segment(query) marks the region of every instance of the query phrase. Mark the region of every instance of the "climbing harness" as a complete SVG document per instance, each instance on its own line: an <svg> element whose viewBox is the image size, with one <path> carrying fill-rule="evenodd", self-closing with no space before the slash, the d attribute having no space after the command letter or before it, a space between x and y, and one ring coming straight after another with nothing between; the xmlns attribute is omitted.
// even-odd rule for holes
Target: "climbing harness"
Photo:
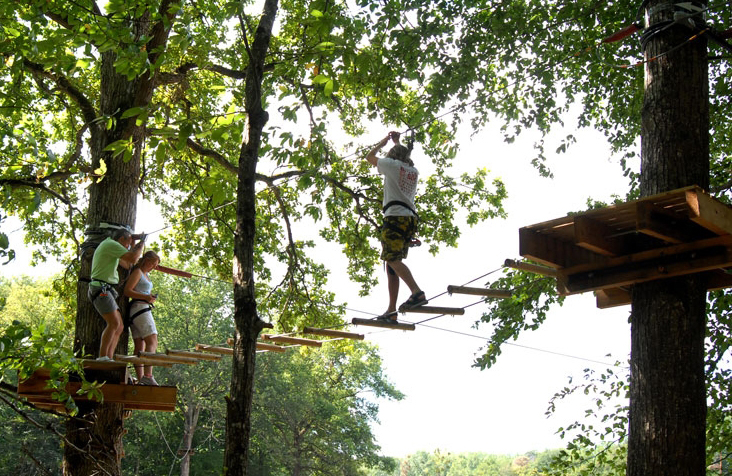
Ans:
<svg viewBox="0 0 732 476"><path fill-rule="evenodd" d="M130 299L129 304L127 308L127 316L125 320L125 327L130 327L132 324L135 318L149 311L151 312L154 307L154 305L142 299ZM130 316L130 310L132 306L135 302L142 302L148 304L148 307L144 307L140 309L136 312Z"/></svg>
<svg viewBox="0 0 732 476"><path fill-rule="evenodd" d="M399 205L407 209L419 220L419 216L415 210L408 204L404 202L396 200L392 200L385 205L384 204L382 212L383 210L384 214L387 210L389 208L396 205Z"/></svg>
<svg viewBox="0 0 732 476"><path fill-rule="evenodd" d="M106 297L111 290L116 300L117 292L112 284L99 280L95 279L93 280L89 280L89 284L95 286L97 285L93 283L98 283L100 289L94 293L91 297L91 302L93 302L99 297ZM85 281L87 279L80 279L81 281Z"/></svg>

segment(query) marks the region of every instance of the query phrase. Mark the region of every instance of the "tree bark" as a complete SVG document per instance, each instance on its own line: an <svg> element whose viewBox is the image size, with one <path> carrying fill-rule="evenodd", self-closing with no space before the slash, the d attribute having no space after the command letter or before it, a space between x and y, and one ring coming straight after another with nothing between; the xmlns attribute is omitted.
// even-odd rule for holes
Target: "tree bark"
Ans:
<svg viewBox="0 0 732 476"><path fill-rule="evenodd" d="M706 393L704 367L706 284L699 275L637 284L632 288L630 405L627 476L705 475ZM644 35L646 66L646 78L642 125L641 195L646 196L695 184L707 190L709 183L709 104L706 37L701 36L689 41L695 31L681 24L674 24L674 4L668 1L652 0L647 4L648 24Z"/></svg>
<svg viewBox="0 0 732 476"><path fill-rule="evenodd" d="M181 476L189 476L190 472L190 464L191 452L193 441L193 437L195 433L200 412L200 406L196 404L190 404L185 408L184 421L184 434L180 449L186 452L182 457L180 467L180 472Z"/></svg>
<svg viewBox="0 0 732 476"><path fill-rule="evenodd" d="M86 225L88 229L98 229L100 222L107 221L127 225L134 229L140 173L140 165L144 126L135 125L136 118L121 119L122 112L134 106L141 106L150 102L152 95L153 73L143 75L132 81L117 73L114 64L117 58L115 51L101 52L99 109L100 115L116 117L115 126L107 131L105 121L95 121L89 124L91 137L90 148L94 168L98 168L102 159L106 165L106 172L102 180L91 185ZM122 437L125 432L123 425L123 404L85 402L79 405L79 414L67 422L67 444L64 451L63 473L67 476L108 475L121 475ZM97 356L102 332L106 324L87 297L88 283L80 279L77 286L77 310L74 349L78 356ZM147 45L156 51L164 46L174 15L167 12L171 0L164 0L159 6L169 22L166 28L159 22L153 26L149 21L150 16L148 12L130 22L133 36L139 38L153 31L153 39ZM117 140L131 138L134 145L132 157L127 161L103 149ZM80 278L89 278L94 247L82 247L80 270ZM100 371L87 373L87 378L103 381L108 378L119 379L120 375ZM128 353L128 334L125 329L114 352L124 354Z"/></svg>
<svg viewBox="0 0 732 476"><path fill-rule="evenodd" d="M87 403L79 404L79 415L67 422L67 437L72 445L65 446L63 471L66 476L77 476L97 474L121 475L123 423L123 404ZM103 158L108 169L103 179L90 187L89 207L86 224L89 229L97 229L101 221L109 221L134 227L136 216L136 198L140 169L140 150L137 146L132 158L127 163L120 157L115 158L102 150L110 143L120 138L119 125L116 130L106 131L102 125L94 124L91 143L91 154L95 159L95 167L99 167L99 160ZM80 280L77 286L77 309L75 339L75 352L80 356L97 357L101 336L105 323L87 297L88 282ZM112 114L130 107L134 98L133 84L118 76L114 70L115 55L104 52L102 60L101 84L102 114ZM89 278L94 248L86 248L81 255L80 278ZM120 338L115 353L127 354L128 335L126 330ZM113 376L108 371L92 377L102 380Z"/></svg>
<svg viewBox="0 0 732 476"><path fill-rule="evenodd" d="M238 167L237 214L234 254L234 273L235 329L230 396L227 401L226 445L224 459L224 474L228 476L246 475L248 471L248 458L251 423L251 408L254 386L256 340L264 325L257 315L254 287L254 251L256 227L256 202L255 177L262 132L269 116L262 106L262 88L264 65L278 8L278 0L266 0L251 48L247 48L249 59L245 89L245 102L247 114L246 134L241 148Z"/></svg>

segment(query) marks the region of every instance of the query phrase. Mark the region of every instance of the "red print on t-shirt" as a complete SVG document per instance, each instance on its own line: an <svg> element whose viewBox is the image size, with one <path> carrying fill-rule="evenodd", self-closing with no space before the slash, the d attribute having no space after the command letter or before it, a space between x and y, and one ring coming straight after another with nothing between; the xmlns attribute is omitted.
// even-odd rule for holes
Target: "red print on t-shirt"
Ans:
<svg viewBox="0 0 732 476"><path fill-rule="evenodd" d="M416 191L417 181L418 174L413 170L408 170L403 167L400 167L399 187L402 192L408 195L414 195Z"/></svg>

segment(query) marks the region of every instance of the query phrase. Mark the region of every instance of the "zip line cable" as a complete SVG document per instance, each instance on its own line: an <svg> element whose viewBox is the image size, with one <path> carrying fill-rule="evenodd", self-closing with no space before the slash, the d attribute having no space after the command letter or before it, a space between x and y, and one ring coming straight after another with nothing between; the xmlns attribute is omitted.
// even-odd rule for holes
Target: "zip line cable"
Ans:
<svg viewBox="0 0 732 476"><path fill-rule="evenodd" d="M510 346L582 361L613 367L627 368L627 366L623 366L618 363L611 363L565 353L503 341L501 345L506 345ZM401 322L422 326L431 329L484 340L489 341L489 337L429 325L424 323L444 316L447 314L441 314L423 320L414 322L404 321ZM467 282L462 286L465 286L496 272L506 267L503 266L484 274ZM385 329L381 330L365 332L366 335L372 335L394 331L399 329ZM486 300L482 299L462 307L463 310L485 302ZM347 323L328 327L323 329L336 329L345 327L352 324ZM352 311L366 314L374 314L372 313L350 308L345 308ZM300 331L293 331L293 332L279 335L286 336L304 333ZM534 282L530 282L516 288L517 290L530 285ZM431 299L434 299L446 293L442 293ZM330 339L333 340L341 340L339 339Z"/></svg>
<svg viewBox="0 0 732 476"><path fill-rule="evenodd" d="M520 348L554 355L583 361L615 367L629 368L627 366L623 366L617 363L611 363L568 354L560 352L543 349L531 346L523 345L504 341L501 345L507 345ZM430 329L451 333L459 335L481 339L487 341L491 339L480 335L433 326L419 323L415 323Z"/></svg>
<svg viewBox="0 0 732 476"><path fill-rule="evenodd" d="M176 222L167 225L163 227L145 234L149 235L157 233L169 228L177 224L192 220L199 217L206 215L221 208L229 206L236 203L236 200L231 200L210 210L191 216L181 219Z"/></svg>

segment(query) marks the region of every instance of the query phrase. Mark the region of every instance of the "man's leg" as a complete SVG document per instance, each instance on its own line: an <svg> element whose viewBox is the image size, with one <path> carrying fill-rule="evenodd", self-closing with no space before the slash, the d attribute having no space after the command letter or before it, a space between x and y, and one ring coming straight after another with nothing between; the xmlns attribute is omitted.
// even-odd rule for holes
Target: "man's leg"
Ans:
<svg viewBox="0 0 732 476"><path fill-rule="evenodd" d="M387 264L386 266L388 282L389 301L387 310L386 310L385 314L396 312L397 308L396 307L398 296L400 281L399 277L393 269Z"/></svg>
<svg viewBox="0 0 732 476"><path fill-rule="evenodd" d="M106 356L110 358L114 358L114 351L116 347L123 330L123 323L119 309L112 312L103 314L102 316L106 323L106 326L102 334L100 346L99 357Z"/></svg>
<svg viewBox="0 0 732 476"><path fill-rule="evenodd" d="M409 268L404 264L402 260L395 260L387 262L387 266L391 267L399 278L401 278L409 288L412 294L416 294L421 290L415 281Z"/></svg>

